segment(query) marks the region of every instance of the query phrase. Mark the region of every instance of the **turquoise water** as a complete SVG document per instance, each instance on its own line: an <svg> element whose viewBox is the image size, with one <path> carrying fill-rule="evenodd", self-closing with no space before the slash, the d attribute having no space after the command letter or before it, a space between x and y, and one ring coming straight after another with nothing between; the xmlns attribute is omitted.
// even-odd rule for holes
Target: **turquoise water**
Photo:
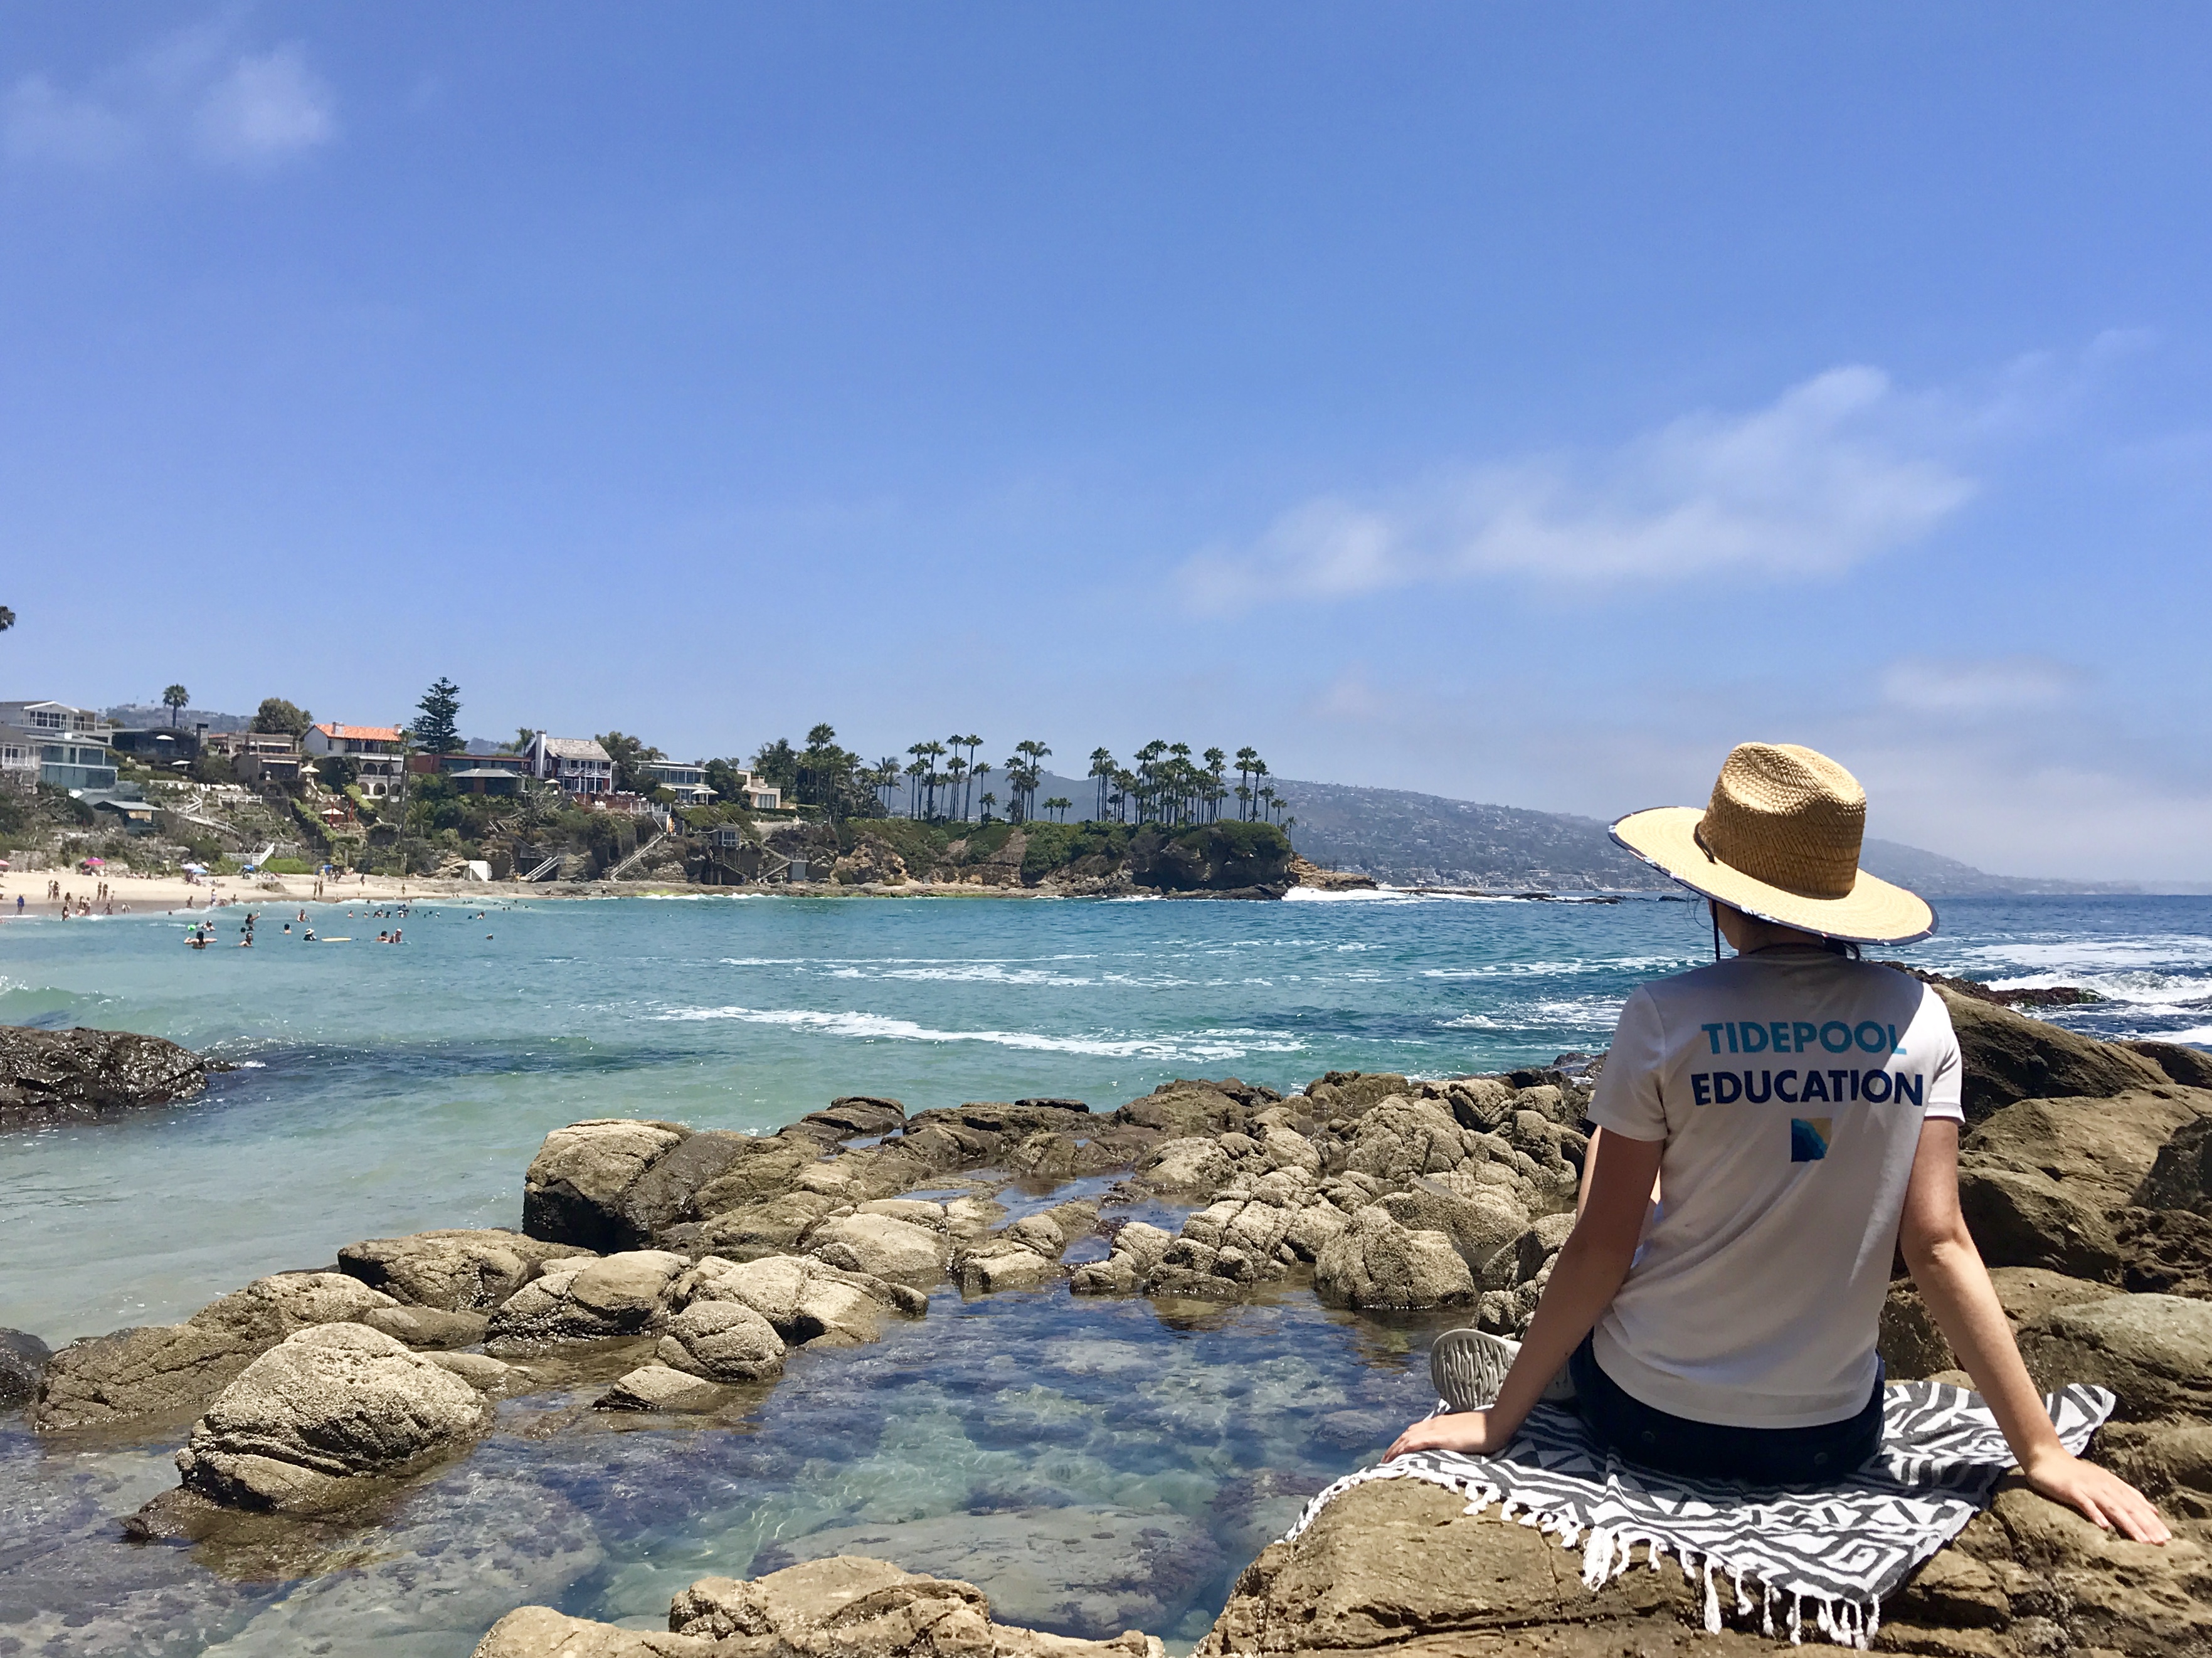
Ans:
<svg viewBox="0 0 2212 1658"><path fill-rule="evenodd" d="M256 950L185 950L182 917L0 923L0 1023L127 1027L219 1050L241 1064L198 1101L104 1122L0 1136L0 1323L61 1339L179 1315L264 1272L328 1264L346 1241L434 1226L518 1223L522 1169L547 1129L583 1116L643 1114L740 1129L775 1127L844 1093L890 1094L915 1109L970 1099L1073 1094L1106 1109L1174 1076L1235 1074L1287 1089L1334 1067L1435 1075L1502 1068L1603 1046L1622 999L1642 979L1710 957L1706 924L1688 903L1557 904L1367 897L1239 903L754 899L417 907L401 946L297 943L264 916ZM85 1451L43 1444L0 1417L0 1652L465 1654L497 1613L526 1600L650 1625L681 1584L841 1547L984 1580L1007 1616L1087 1635L1139 1625L1187 1644L1211 1621L1235 1573L1326 1480L1364 1461L1424 1403L1425 1325L1330 1314L1302 1293L1234 1310L1075 1301L1058 1290L971 1302L940 1292L928 1317L864 1350L807 1353L740 1419L706 1428L611 1423L580 1409L589 1392L507 1402L495 1436L386 1518L352 1562L243 1578L194 1552L121 1546L112 1520L174 1480L169 1440ZM1905 953L1919 963L2001 982L2085 982L2112 999L2063 1016L2084 1029L2212 1043L2212 899L2097 899L1954 902L1942 937ZM988 1558L993 1538L1067 1530L1060 1582ZM370 940L391 919L310 906L318 931Z"/></svg>

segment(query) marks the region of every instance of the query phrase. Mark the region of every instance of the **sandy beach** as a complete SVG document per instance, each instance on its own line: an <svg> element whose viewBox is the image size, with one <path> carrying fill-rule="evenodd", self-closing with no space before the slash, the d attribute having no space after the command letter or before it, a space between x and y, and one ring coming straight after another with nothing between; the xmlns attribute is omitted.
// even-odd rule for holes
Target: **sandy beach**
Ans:
<svg viewBox="0 0 2212 1658"><path fill-rule="evenodd" d="M526 890L508 884L356 875L325 880L321 899L315 898L316 880L309 876L209 877L194 882L180 876L89 873L80 871L35 870L0 873L0 917L14 918L19 895L24 901L22 914L52 915L81 899L91 903L94 915L194 911L233 905L272 905L288 902L386 902L409 899L474 895L486 899L511 897ZM59 881L62 902L47 898L49 884Z"/></svg>

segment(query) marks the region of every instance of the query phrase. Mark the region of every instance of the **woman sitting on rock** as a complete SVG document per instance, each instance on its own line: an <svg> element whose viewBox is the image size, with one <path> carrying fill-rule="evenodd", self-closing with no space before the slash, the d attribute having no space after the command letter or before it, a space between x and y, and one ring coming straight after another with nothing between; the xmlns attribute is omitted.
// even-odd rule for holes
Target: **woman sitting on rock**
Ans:
<svg viewBox="0 0 2212 1658"><path fill-rule="evenodd" d="M1567 1391L1593 1433L1623 1458L1683 1475L1769 1485L1820 1484L1848 1474L1875 1454L1883 1429L1883 1369L1875 1345L1894 1253L1900 1248L1923 1301L1993 1413L2031 1486L2131 1540L2164 1543L2170 1534L2150 1502L2119 1478L2067 1452L2043 1407L1959 1207L1956 1159L1961 1124L1961 1055L1943 1001L1918 980L1857 959L1859 943L1903 943L1933 932L1933 910L1917 896L1858 871L1865 795L1843 766L1797 745L1743 744L1729 755L1707 807L1643 811L1613 825L1617 841L1709 900L1715 924L1716 964L1643 986L1627 1001L1594 1098L1583 1204L1521 1346L1470 1330L1439 1339L1437 1367L1457 1409L1408 1426L1389 1450L1502 1450L1540 1400ZM1722 933L1737 954L1717 960Z"/></svg>

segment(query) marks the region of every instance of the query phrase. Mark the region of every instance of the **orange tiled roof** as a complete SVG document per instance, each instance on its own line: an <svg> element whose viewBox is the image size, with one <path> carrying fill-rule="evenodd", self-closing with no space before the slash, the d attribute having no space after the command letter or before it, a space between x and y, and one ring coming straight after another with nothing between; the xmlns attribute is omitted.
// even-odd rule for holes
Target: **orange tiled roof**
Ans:
<svg viewBox="0 0 2212 1658"><path fill-rule="evenodd" d="M402 732L397 728L368 727L347 726L328 722L319 724L317 727L332 740L380 741L398 743L401 739Z"/></svg>

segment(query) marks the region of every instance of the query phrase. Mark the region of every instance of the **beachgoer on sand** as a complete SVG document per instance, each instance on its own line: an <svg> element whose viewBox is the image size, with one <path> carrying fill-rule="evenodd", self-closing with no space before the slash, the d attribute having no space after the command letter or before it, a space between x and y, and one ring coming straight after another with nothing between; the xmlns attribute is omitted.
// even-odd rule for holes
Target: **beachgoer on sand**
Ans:
<svg viewBox="0 0 2212 1658"><path fill-rule="evenodd" d="M1432 1365L1453 1411L1409 1425L1389 1449L1500 1453L1539 1401L1568 1395L1594 1435L1624 1459L1673 1473L1772 1485L1840 1479L1872 1457L1881 1443L1884 1379L1876 1330L1899 1248L1923 1300L1991 1411L2031 1486L2133 1540L2163 1542L2171 1535L2153 1505L2124 1480L2064 1449L2030 1379L1957 1201L1962 1061L1945 1005L1932 987L1859 957L1859 944L1908 943L1935 931L1929 904L1858 870L1866 802L1858 782L1836 761L1796 744L1743 744L1728 756L1708 805L1631 813L1612 828L1618 843L1707 899L1714 921L1715 964L1641 986L1626 1005L1594 1096L1580 1211L1521 1345L1468 1329L1439 1337Z"/></svg>

